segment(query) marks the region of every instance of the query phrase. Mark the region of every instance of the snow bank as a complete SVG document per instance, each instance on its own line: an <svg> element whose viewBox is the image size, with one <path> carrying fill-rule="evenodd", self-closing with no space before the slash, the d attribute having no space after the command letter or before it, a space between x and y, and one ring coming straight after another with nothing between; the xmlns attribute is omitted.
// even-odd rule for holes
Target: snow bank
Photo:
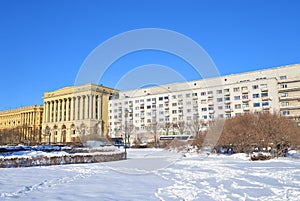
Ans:
<svg viewBox="0 0 300 201"><path fill-rule="evenodd" d="M0 156L0 168L23 167L38 166L59 165L66 164L89 163L104 162L120 160L125 159L125 152L114 148L95 148L91 149L85 148L74 148L72 149L65 149L65 151L55 151L51 152L39 151L23 151L13 152L7 156Z"/></svg>

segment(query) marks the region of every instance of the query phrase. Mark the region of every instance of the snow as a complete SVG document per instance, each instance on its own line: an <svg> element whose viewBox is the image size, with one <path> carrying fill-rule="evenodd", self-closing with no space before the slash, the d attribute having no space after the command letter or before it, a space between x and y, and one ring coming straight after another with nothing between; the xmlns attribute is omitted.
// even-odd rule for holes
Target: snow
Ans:
<svg viewBox="0 0 300 201"><path fill-rule="evenodd" d="M249 161L249 156L245 154L222 155L206 154L188 154L184 155L158 149L128 149L128 160L100 163L51 166L20 168L8 168L0 169L0 200L100 200L162 200L166 201L181 200L265 200L281 201L286 200L300 200L300 160L296 158L281 158L264 161Z"/></svg>

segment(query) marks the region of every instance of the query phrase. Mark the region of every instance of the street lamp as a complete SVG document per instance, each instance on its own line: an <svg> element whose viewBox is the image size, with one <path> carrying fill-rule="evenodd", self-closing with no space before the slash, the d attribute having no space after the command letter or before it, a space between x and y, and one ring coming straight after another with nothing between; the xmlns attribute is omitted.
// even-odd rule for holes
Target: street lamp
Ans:
<svg viewBox="0 0 300 201"><path fill-rule="evenodd" d="M127 123L128 113L128 109L125 109L125 135L124 133L125 137L125 142L124 146L125 150L125 159L127 159L127 137L128 127Z"/></svg>

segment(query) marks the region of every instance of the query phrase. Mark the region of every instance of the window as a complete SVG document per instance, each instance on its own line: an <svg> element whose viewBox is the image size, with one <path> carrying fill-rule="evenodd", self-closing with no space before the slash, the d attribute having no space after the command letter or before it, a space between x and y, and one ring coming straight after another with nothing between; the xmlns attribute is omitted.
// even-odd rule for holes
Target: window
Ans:
<svg viewBox="0 0 300 201"><path fill-rule="evenodd" d="M241 87L242 92L243 91L248 90L248 87L246 86L242 86L244 87Z"/></svg>
<svg viewBox="0 0 300 201"><path fill-rule="evenodd" d="M240 87L236 87L234 88L233 89L234 92L239 92L240 91Z"/></svg>
<svg viewBox="0 0 300 201"><path fill-rule="evenodd" d="M163 108L163 104L159 104L159 108Z"/></svg>
<svg viewBox="0 0 300 201"><path fill-rule="evenodd" d="M222 110L223 108L223 106L218 106L218 110Z"/></svg>
<svg viewBox="0 0 300 201"><path fill-rule="evenodd" d="M222 90L216 90L216 94L222 94Z"/></svg>
<svg viewBox="0 0 300 201"><path fill-rule="evenodd" d="M240 109L241 108L241 104L236 104L235 107L235 109Z"/></svg>
<svg viewBox="0 0 300 201"><path fill-rule="evenodd" d="M260 103L259 102L255 102L254 104L253 102L253 107L260 107Z"/></svg>
<svg viewBox="0 0 300 201"><path fill-rule="evenodd" d="M176 95L174 95L173 94L172 99L176 99Z"/></svg>
<svg viewBox="0 0 300 201"><path fill-rule="evenodd" d="M206 94L206 92L201 92L201 96L205 96Z"/></svg>
<svg viewBox="0 0 300 201"><path fill-rule="evenodd" d="M177 110L172 110L172 114L177 114Z"/></svg>
<svg viewBox="0 0 300 201"><path fill-rule="evenodd" d="M155 102L156 102L156 98L152 98L152 101Z"/></svg>
<svg viewBox="0 0 300 201"><path fill-rule="evenodd" d="M209 95L213 94L213 91L208 91L207 94L209 94Z"/></svg>
<svg viewBox="0 0 300 201"><path fill-rule="evenodd" d="M206 110L207 112L207 108L205 107L200 109L202 110L201 111L205 112Z"/></svg>
<svg viewBox="0 0 300 201"><path fill-rule="evenodd" d="M224 89L225 94L227 92L229 92L229 89Z"/></svg>
<svg viewBox="0 0 300 201"><path fill-rule="evenodd" d="M139 100L135 100L135 103L139 103Z"/></svg>
<svg viewBox="0 0 300 201"><path fill-rule="evenodd" d="M159 114L162 115L164 114L164 111L159 111Z"/></svg>
<svg viewBox="0 0 300 201"><path fill-rule="evenodd" d="M186 101L186 105L191 105L191 101Z"/></svg>
<svg viewBox="0 0 300 201"><path fill-rule="evenodd" d="M264 92L266 93L261 93L261 97L263 98L264 97L268 97L268 92Z"/></svg>
<svg viewBox="0 0 300 201"><path fill-rule="evenodd" d="M180 99L183 97L182 94L179 94L178 97Z"/></svg>
<svg viewBox="0 0 300 201"><path fill-rule="evenodd" d="M187 116L187 120L190 121L188 120L192 120L191 116Z"/></svg>
<svg viewBox="0 0 300 201"><path fill-rule="evenodd" d="M191 109L187 109L187 113L190 113L191 111Z"/></svg>
<svg viewBox="0 0 300 201"><path fill-rule="evenodd" d="M202 118L203 119L207 119L207 115L203 115Z"/></svg>
<svg viewBox="0 0 300 201"><path fill-rule="evenodd" d="M223 100L223 98L217 98L217 102L222 102Z"/></svg>
<svg viewBox="0 0 300 201"><path fill-rule="evenodd" d="M172 103L172 106L177 106L177 103Z"/></svg>
<svg viewBox="0 0 300 201"><path fill-rule="evenodd" d="M191 94L186 94L186 98L190 98Z"/></svg>
<svg viewBox="0 0 300 201"><path fill-rule="evenodd" d="M234 100L240 100L240 96L234 96Z"/></svg>
<svg viewBox="0 0 300 201"><path fill-rule="evenodd" d="M259 94L253 94L253 98L259 98Z"/></svg>
<svg viewBox="0 0 300 201"><path fill-rule="evenodd" d="M261 83L260 88L267 88L267 84L262 84Z"/></svg>
<svg viewBox="0 0 300 201"><path fill-rule="evenodd" d="M285 106L289 106L289 102L282 102L282 104L280 105Z"/></svg>
<svg viewBox="0 0 300 201"><path fill-rule="evenodd" d="M197 93L192 93L192 97L197 97Z"/></svg>
<svg viewBox="0 0 300 201"><path fill-rule="evenodd" d="M164 120L164 118L159 118L159 122L163 122Z"/></svg>
<svg viewBox="0 0 300 201"><path fill-rule="evenodd" d="M162 101L163 99L163 97L159 97L159 101Z"/></svg>
<svg viewBox="0 0 300 201"><path fill-rule="evenodd" d="M284 115L289 115L290 113L291 112L286 110L281 113Z"/></svg>
<svg viewBox="0 0 300 201"><path fill-rule="evenodd" d="M230 97L224 97L224 101L230 101Z"/></svg>
<svg viewBox="0 0 300 201"><path fill-rule="evenodd" d="M144 99L140 99L140 103L144 103Z"/></svg>
<svg viewBox="0 0 300 201"><path fill-rule="evenodd" d="M147 109L151 109L151 106L149 105L148 104Z"/></svg>
<svg viewBox="0 0 300 201"><path fill-rule="evenodd" d="M231 114L226 114L226 118L231 118Z"/></svg>
<svg viewBox="0 0 300 201"><path fill-rule="evenodd" d="M287 76L285 75L283 75L279 77L281 81L282 80L283 80L287 78Z"/></svg>
<svg viewBox="0 0 300 201"><path fill-rule="evenodd" d="M139 106L138 106L134 108L136 109L134 110L139 110Z"/></svg>
<svg viewBox="0 0 300 201"><path fill-rule="evenodd" d="M245 103L241 106L244 108L248 108L249 106L249 104L247 103Z"/></svg>
<svg viewBox="0 0 300 201"><path fill-rule="evenodd" d="M242 99L248 99L248 95L244 95L243 94Z"/></svg>
<svg viewBox="0 0 300 201"><path fill-rule="evenodd" d="M166 96L165 95L164 100L169 100L169 98L170 97Z"/></svg>
<svg viewBox="0 0 300 201"><path fill-rule="evenodd" d="M263 103L262 101L262 106L265 107L269 106L269 102L268 101L264 101Z"/></svg>
<svg viewBox="0 0 300 201"><path fill-rule="evenodd" d="M281 97L288 97L288 93L281 93Z"/></svg>
<svg viewBox="0 0 300 201"><path fill-rule="evenodd" d="M280 87L283 88L287 88L287 84L281 84Z"/></svg>
<svg viewBox="0 0 300 201"><path fill-rule="evenodd" d="M225 109L231 109L230 105L225 105Z"/></svg>
<svg viewBox="0 0 300 201"><path fill-rule="evenodd" d="M252 87L254 90L259 88L259 86L257 85L253 85Z"/></svg>
<svg viewBox="0 0 300 201"><path fill-rule="evenodd" d="M219 114L219 118L224 118L224 114Z"/></svg>

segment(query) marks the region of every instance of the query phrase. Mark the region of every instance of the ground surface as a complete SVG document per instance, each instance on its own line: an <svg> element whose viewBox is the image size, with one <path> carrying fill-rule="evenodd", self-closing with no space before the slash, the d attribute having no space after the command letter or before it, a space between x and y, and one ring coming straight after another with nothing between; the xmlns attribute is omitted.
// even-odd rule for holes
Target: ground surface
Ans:
<svg viewBox="0 0 300 201"><path fill-rule="evenodd" d="M97 200L211 200L300 200L300 159L275 159L268 161L248 161L244 155L221 156L213 155L189 156L185 157L165 151L149 149L129 150L128 160L95 164L84 164L38 167L0 169L0 200Z"/></svg>

